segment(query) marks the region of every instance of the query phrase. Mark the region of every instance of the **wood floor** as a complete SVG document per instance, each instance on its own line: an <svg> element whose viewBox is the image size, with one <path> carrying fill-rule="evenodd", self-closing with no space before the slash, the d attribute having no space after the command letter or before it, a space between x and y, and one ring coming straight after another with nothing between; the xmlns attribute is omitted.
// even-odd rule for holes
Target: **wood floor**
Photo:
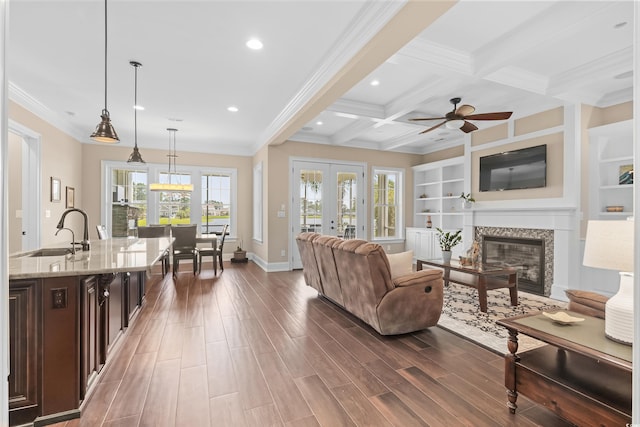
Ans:
<svg viewBox="0 0 640 427"><path fill-rule="evenodd" d="M520 396L515 416L507 410L501 357L437 327L405 336L383 337L303 284L302 272L266 273L254 264L225 264L225 270L216 277L210 269L196 277L186 270L179 273L176 284L169 274L164 279L156 274L148 283L146 301L135 322L124 335L89 400L83 407L81 418L56 424L57 427L94 426L389 426L564 426L568 425L547 410Z"/></svg>

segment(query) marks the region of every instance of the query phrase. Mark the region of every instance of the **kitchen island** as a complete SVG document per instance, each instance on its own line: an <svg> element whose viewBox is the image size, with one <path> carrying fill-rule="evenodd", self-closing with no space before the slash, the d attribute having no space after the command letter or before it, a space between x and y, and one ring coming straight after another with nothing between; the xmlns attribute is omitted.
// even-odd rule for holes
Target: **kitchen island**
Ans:
<svg viewBox="0 0 640 427"><path fill-rule="evenodd" d="M154 264L160 261L172 242L172 238L115 238L91 242L90 250L64 254L62 248L48 248L12 255L9 259L10 374L9 379L9 416L11 426L30 423L45 425L79 417L81 404L90 393L92 384L105 364L114 345L132 322L143 303L145 280Z"/></svg>

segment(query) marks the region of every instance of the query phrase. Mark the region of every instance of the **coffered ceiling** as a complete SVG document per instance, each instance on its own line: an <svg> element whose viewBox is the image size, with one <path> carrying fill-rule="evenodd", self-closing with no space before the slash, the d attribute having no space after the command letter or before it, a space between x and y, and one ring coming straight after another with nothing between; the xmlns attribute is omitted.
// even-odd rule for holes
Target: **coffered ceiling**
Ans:
<svg viewBox="0 0 640 427"><path fill-rule="evenodd" d="M438 122L410 122L409 117L442 116L453 108L448 99L455 97L476 107L476 113L512 110L514 119L573 101L603 107L632 100L633 1L491 1L425 2L409 14L406 9L417 5L399 1L306 1L140 1L110 0L109 5L108 108L122 145L133 146L133 118L134 72L128 61L136 60L144 64L138 74L138 103L146 108L138 113L138 145L143 148L167 148L167 127L178 128L178 150L250 155L262 146L290 140L343 146L423 153L462 143L464 132L442 128L420 135L421 131ZM104 105L104 2L93 0L10 0L10 33L7 64L11 99L87 143ZM245 47L246 40L258 37L265 47L257 52ZM476 121L479 129L496 123ZM228 106L237 106L238 112L228 112ZM417 12L421 26L416 30Z"/></svg>

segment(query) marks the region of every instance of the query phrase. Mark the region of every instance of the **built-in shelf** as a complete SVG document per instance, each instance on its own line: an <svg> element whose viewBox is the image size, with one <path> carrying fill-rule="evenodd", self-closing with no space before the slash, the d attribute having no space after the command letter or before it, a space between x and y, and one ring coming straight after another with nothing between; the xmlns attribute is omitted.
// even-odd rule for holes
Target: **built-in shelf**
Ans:
<svg viewBox="0 0 640 427"><path fill-rule="evenodd" d="M621 174L625 168L633 168L633 134L632 121L628 120L589 129L590 144L589 219L622 219L629 216L633 216L633 184L621 183ZM623 206L623 212L606 212L607 206Z"/></svg>

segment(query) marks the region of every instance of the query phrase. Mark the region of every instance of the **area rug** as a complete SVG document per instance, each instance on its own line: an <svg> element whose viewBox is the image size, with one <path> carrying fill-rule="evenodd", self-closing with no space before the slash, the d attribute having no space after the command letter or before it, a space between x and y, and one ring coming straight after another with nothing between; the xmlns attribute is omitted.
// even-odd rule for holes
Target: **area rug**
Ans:
<svg viewBox="0 0 640 427"><path fill-rule="evenodd" d="M519 299L519 305L514 307L510 305L509 291L505 289L490 290L487 294L488 308L487 313L481 313L478 298L477 291L473 288L451 283L444 290L444 301L442 313L437 325L497 353L503 355L508 353L507 344L508 333L506 328L499 326L495 322L503 318L542 311L556 310L566 308L565 302L520 291L518 295ZM523 351L544 345L544 343L526 336L518 335L518 352Z"/></svg>

